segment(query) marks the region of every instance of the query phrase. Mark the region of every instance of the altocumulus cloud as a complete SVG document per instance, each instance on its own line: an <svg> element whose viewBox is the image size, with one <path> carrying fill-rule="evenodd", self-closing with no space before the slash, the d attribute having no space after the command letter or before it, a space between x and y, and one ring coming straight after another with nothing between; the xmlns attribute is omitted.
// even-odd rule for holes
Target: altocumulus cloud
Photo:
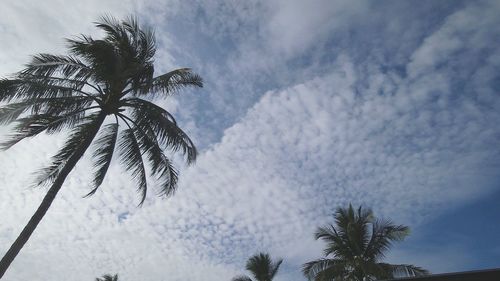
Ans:
<svg viewBox="0 0 500 281"><path fill-rule="evenodd" d="M320 254L319 245L311 239L315 227L326 222L334 208L349 203L370 205L379 214L413 226L424 222L430 217L475 199L486 196L497 188L500 147L498 84L500 53L493 40L499 36L498 2L479 1L442 8L442 15L432 15L433 26L409 25L405 38L412 43L394 50L394 57L385 57L393 42L376 41L368 48L346 35L351 28L368 29L362 18L374 15L370 20L390 25L376 30L388 41L403 35L405 21L394 14L394 21L386 22L380 8L368 3L316 1L305 7L299 2L270 1L229 4L216 1L183 3L179 2L137 4L100 1L81 6L82 21L71 21L78 10L67 7L68 15L57 17L58 3L52 1L47 8L32 7L42 15L29 17L34 26L19 22L27 6L9 5L10 17L0 21L0 27L12 31L1 35L24 46L19 51L3 48L2 73L13 72L27 54L61 49L50 41L88 30L101 4L107 12L120 6L117 16L135 11L156 27L161 45L159 68L188 65L203 72L207 81L206 96L188 92L164 104L178 114L182 123L201 145L202 152L195 166L183 169L178 193L167 201L149 196L143 208L137 209L133 185L117 165L112 166L101 190L92 198L83 200L91 168L86 158L73 173L35 234L6 275L6 280L89 280L105 272L119 272L125 280L228 280L240 271L246 258L260 249L287 258L287 265L279 280L302 280L297 269L301 263ZM4 251L36 207L45 190L29 189L30 173L40 167L63 141L63 136L55 138L41 137L25 142L2 154L0 251ZM42 25L53 27L53 35L37 35L26 44L22 31L29 35ZM188 55L182 55L183 41L190 42L199 34L210 52L195 43L187 46ZM181 28L192 28L194 35L175 32L176 20ZM409 255L400 257L403 262L415 262Z"/></svg>

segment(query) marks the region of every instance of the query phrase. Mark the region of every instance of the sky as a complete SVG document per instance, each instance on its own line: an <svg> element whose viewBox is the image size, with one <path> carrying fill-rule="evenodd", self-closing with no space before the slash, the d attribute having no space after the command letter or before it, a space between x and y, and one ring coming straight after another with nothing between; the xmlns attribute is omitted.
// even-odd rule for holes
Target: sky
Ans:
<svg viewBox="0 0 500 281"><path fill-rule="evenodd" d="M245 259L262 250L285 261L275 280L305 281L299 270L303 263L322 256L322 243L313 239L315 228L330 223L334 209L352 204L372 208L376 216L412 227L407 241L396 244L387 257L387 262L416 264L436 273L500 267L500 126L500 1L391 1L284 0L254 1L187 0L143 1L93 0L73 2L59 0L35 1L21 0L2 3L0 22L0 77L20 70L33 53L65 54L65 39L81 34L100 35L92 23L106 13L121 18L134 14L142 24L155 28L158 48L155 64L158 74L180 67L190 67L204 78L205 87L156 101L176 116L178 123L191 137L201 152L194 166L179 165L181 175L177 193L169 199L159 198L151 191L142 208L132 180L115 161L98 193L89 198L82 198L90 189L92 167L87 154L71 174L45 217L3 278L7 281L42 280L91 280L106 273L118 273L121 280L167 281L193 280L222 281L244 272ZM67 131L55 136L40 136L22 142L0 154L0 253L4 253L38 206L47 189L32 187L33 176L63 144ZM9 133L5 127L0 129L2 139Z"/></svg>

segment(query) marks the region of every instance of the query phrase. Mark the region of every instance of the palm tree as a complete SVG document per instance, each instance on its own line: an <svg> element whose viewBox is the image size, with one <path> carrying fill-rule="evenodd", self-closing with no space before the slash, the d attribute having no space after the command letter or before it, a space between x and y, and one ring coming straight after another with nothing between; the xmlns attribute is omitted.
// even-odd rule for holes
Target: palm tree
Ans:
<svg viewBox="0 0 500 281"><path fill-rule="evenodd" d="M103 40L84 35L68 41L70 55L41 54L34 56L26 68L9 79L0 79L0 101L9 103L0 108L0 124L15 123L14 134L1 145L5 150L24 139L35 136L43 132L50 134L57 133L66 128L72 129L66 142L53 158L51 164L42 170L35 184L51 186L35 213L0 262L0 279L43 217L69 174L97 136L93 157L95 170L92 190L86 196L94 194L102 183L116 148L119 153L120 161L136 180L141 196L140 206L144 201L147 190L146 167L150 167L151 173L159 182L159 194L167 196L174 192L177 182L177 173L170 159L164 154L165 149L182 152L188 164L196 160L197 151L191 140L178 126L173 116L168 112L150 101L152 97L167 97L183 87L193 86L202 87L202 78L185 67L155 77L153 59L156 48L153 30L140 28L136 19L132 18L122 21L103 16L96 26L104 31Z"/></svg>
<svg viewBox="0 0 500 281"><path fill-rule="evenodd" d="M100 278L96 278L95 281L118 281L118 276L117 274L113 275L107 274L105 275L104 275Z"/></svg>
<svg viewBox="0 0 500 281"><path fill-rule="evenodd" d="M412 265L404 264L391 264L380 262L394 241L402 241L409 233L409 227L400 225L394 225L390 221L375 219L371 210L360 207L355 211L350 204L348 208L338 208L334 215L336 226L332 225L318 228L315 234L315 239L321 239L326 242L327 246L324 250L325 258L312 261L303 265L303 272L305 276L314 281L341 280L363 281L368 280L387 279L405 276L419 276L429 274L426 270Z"/></svg>
<svg viewBox="0 0 500 281"><path fill-rule="evenodd" d="M253 276L256 281L271 281L276 275L283 260L279 259L275 262L272 261L270 255L266 253L260 253L253 256L248 260L246 264L246 268ZM251 278L245 275L241 275L236 277L231 280L233 281L253 281Z"/></svg>

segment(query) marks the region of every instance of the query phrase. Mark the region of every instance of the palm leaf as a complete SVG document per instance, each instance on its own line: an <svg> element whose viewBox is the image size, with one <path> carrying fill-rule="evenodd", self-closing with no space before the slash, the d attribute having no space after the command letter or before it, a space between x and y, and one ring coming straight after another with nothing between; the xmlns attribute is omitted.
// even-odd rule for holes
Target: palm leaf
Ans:
<svg viewBox="0 0 500 281"><path fill-rule="evenodd" d="M342 279L347 273L345 261L337 259L319 259L307 263L303 265L302 271L305 276L310 280L321 281Z"/></svg>
<svg viewBox="0 0 500 281"><path fill-rule="evenodd" d="M391 278L409 277L424 276L429 274L429 271L417 266L406 264L395 264L379 263L378 265L386 271L391 273L392 274Z"/></svg>
<svg viewBox="0 0 500 281"><path fill-rule="evenodd" d="M136 179L138 186L138 190L142 195L141 200L139 205L142 205L146 197L147 189L147 184L145 168L142 157L140 148L138 143L134 134L134 130L130 128L123 131L122 132L119 145L121 162L124 164L127 171L131 172L134 179Z"/></svg>
<svg viewBox="0 0 500 281"><path fill-rule="evenodd" d="M346 259L352 259L354 255L351 250L348 242L345 236L341 236L333 225L330 225L325 227L319 227L315 233L315 239L321 239L328 244L323 251L325 256L332 255Z"/></svg>
<svg viewBox="0 0 500 281"><path fill-rule="evenodd" d="M147 125L151 126L157 137L159 143L166 146L174 151L181 150L186 157L188 164L192 163L196 160L197 152L196 148L190 138L177 125L171 114L150 102L139 99L126 99L125 101L127 106L132 107L132 117L137 124L142 127Z"/></svg>
<svg viewBox="0 0 500 281"><path fill-rule="evenodd" d="M22 140L26 138L32 137L37 135L45 131L52 133L58 131L63 128L69 124L73 124L79 120L81 120L72 116L56 116L40 114L41 115L32 115L28 117L22 118L17 119L16 124L14 128L15 133L11 135L9 139L5 141L0 144L0 149L4 150L8 149Z"/></svg>
<svg viewBox="0 0 500 281"><path fill-rule="evenodd" d="M104 275L100 278L96 278L96 281L118 281L118 276L117 274L113 275L107 274L105 275Z"/></svg>
<svg viewBox="0 0 500 281"><path fill-rule="evenodd" d="M167 196L172 195L175 191L177 185L178 177L177 172L173 166L172 162L166 157L159 145L155 134L150 125L145 123L140 127L136 125L134 129L135 134L141 149L142 153L147 155L150 164L152 172L160 182L160 194Z"/></svg>
<svg viewBox="0 0 500 281"><path fill-rule="evenodd" d="M8 124L18 119L20 115L29 110L31 110L31 115L46 115L63 117L66 115L84 111L92 104L93 100L89 97L76 96L72 97L52 98L32 99L16 103L11 103L4 106L0 107L0 124Z"/></svg>
<svg viewBox="0 0 500 281"><path fill-rule="evenodd" d="M118 123L113 123L107 125L102 129L101 134L98 138L95 143L96 148L93 154L94 164L93 164L96 169L94 173L93 189L87 194L84 196L86 197L94 194L102 183L109 167L110 166L117 138L118 132Z"/></svg>
<svg viewBox="0 0 500 281"><path fill-rule="evenodd" d="M155 96L162 93L168 96L183 88L193 86L199 87L203 87L203 82L202 77L192 72L190 68L181 68L169 72L151 79L152 80L145 80L145 82L133 88L134 95L148 95Z"/></svg>
<svg viewBox="0 0 500 281"><path fill-rule="evenodd" d="M283 259L280 259L273 263L270 269L270 280L272 280L274 278L278 271L283 261Z"/></svg>
<svg viewBox="0 0 500 281"><path fill-rule="evenodd" d="M190 68L182 68L167 73L154 78L151 87L150 91L153 93L161 92L168 95L180 89L185 87L192 86L203 87L203 82L202 77L192 72Z"/></svg>
<svg viewBox="0 0 500 281"><path fill-rule="evenodd" d="M257 281L271 281L276 274L282 262L281 258L276 262L272 262L270 255L266 253L260 253L249 258L246 265L246 269L251 272L254 277Z"/></svg>
<svg viewBox="0 0 500 281"><path fill-rule="evenodd" d="M48 77L58 74L62 75L67 78L72 77L79 79L86 80L85 78L89 76L91 69L80 60L78 58L71 56L67 56L47 54L38 54L33 57L31 62L27 64L24 70L20 72L20 76L32 75Z"/></svg>
<svg viewBox="0 0 500 281"><path fill-rule="evenodd" d="M12 122L17 119L20 115L30 108L34 104L31 102L20 102L22 103L18 103L8 104L2 107L0 107L0 125L3 125L8 124Z"/></svg>
<svg viewBox="0 0 500 281"><path fill-rule="evenodd" d="M369 258L376 259L384 257L384 253L389 250L392 245L392 241L400 241L409 234L409 228L405 226L400 226L394 225L389 221L380 220L376 220L372 225L371 237L366 247L364 255Z"/></svg>
<svg viewBox="0 0 500 281"><path fill-rule="evenodd" d="M84 36L82 35L79 39L73 40L68 40L70 51L75 55L82 57L85 61L92 69L92 79L98 83L109 83L109 81L115 81L123 66L118 55L117 55L115 46L103 40L94 40L90 37Z"/></svg>
<svg viewBox="0 0 500 281"><path fill-rule="evenodd" d="M75 152L81 144L88 136L88 132L92 131L95 127L99 125L99 114L95 113L83 119L84 123L77 126L72 132L66 142L56 155L52 157L52 163L48 166L40 171L39 170L39 175L35 185L51 184L65 165L70 158Z"/></svg>
<svg viewBox="0 0 500 281"><path fill-rule="evenodd" d="M37 79L21 79L4 80L4 81L0 83L0 94L2 94L1 98L3 101L20 100L25 100L46 98L65 97L69 97L73 96L75 92L80 92L90 96L89 94L80 90L83 84L67 86L63 86L52 82L48 80L44 81ZM1 90L3 86L4 91Z"/></svg>
<svg viewBox="0 0 500 281"><path fill-rule="evenodd" d="M239 275L241 276L237 276L231 279L231 281L254 281L251 278L245 275Z"/></svg>

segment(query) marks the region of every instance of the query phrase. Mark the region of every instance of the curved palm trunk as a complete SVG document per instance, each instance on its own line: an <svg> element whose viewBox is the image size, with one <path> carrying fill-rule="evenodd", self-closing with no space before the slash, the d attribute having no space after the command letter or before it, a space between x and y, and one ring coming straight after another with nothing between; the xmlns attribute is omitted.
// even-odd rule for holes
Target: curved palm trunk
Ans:
<svg viewBox="0 0 500 281"><path fill-rule="evenodd" d="M97 125L89 131L87 137L82 142L80 146L70 158L59 174L43 199L40 205L25 227L11 246L0 262L0 280L14 259L28 240L46 213L56 196L67 176L75 166L92 142L104 120L107 114L103 113L100 113Z"/></svg>

